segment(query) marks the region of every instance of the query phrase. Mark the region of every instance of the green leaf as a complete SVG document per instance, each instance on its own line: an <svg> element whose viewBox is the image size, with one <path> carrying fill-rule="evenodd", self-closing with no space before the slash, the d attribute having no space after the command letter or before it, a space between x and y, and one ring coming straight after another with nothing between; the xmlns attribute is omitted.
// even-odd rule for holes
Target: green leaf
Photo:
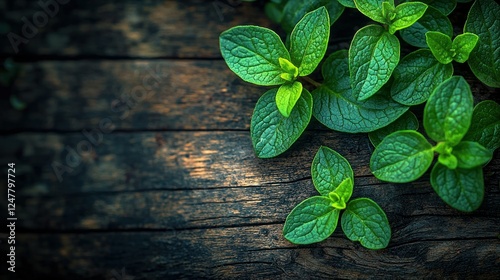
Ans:
<svg viewBox="0 0 500 280"><path fill-rule="evenodd" d="M330 236L336 228L338 221L340 210L336 209L331 205L332 201L328 197L320 196L315 196L305 200L296 206L287 217L283 229L283 234L286 239L295 244L309 244L322 241Z"/></svg>
<svg viewBox="0 0 500 280"><path fill-rule="evenodd" d="M499 34L500 26L500 22L499 18L500 12L500 5L492 0L479 0L473 4L469 12L464 31L473 33L479 35L479 41L476 48L471 53L468 63L472 71L479 80L490 87L500 87L500 38Z"/></svg>
<svg viewBox="0 0 500 280"><path fill-rule="evenodd" d="M301 95L303 88L301 82L296 81L292 83L286 83L280 86L277 92L276 97L276 104L281 114L285 117L289 117L291 112Z"/></svg>
<svg viewBox="0 0 500 280"><path fill-rule="evenodd" d="M456 157L454 155L450 154L440 154L438 158L438 162L443 165L450 169L456 169L458 165L458 161Z"/></svg>
<svg viewBox="0 0 500 280"><path fill-rule="evenodd" d="M411 3L403 3L397 6L395 10L395 17L391 21L389 25L389 31L392 35L397 31L408 27L412 25L419 19L423 16L427 8L426 4L419 2L413 2Z"/></svg>
<svg viewBox="0 0 500 280"><path fill-rule="evenodd" d="M454 0L417 0L435 8L440 11L443 15L448 15L455 9L456 5L456 1Z"/></svg>
<svg viewBox="0 0 500 280"><path fill-rule="evenodd" d="M331 192L335 191L342 182L349 178L353 184L354 180L354 177L352 169L349 163L345 158L335 151L322 145L315 156L311 166L311 172L313 183L316 189L321 195L326 196ZM345 201L349 201L350 193L348 198L344 197Z"/></svg>
<svg viewBox="0 0 500 280"><path fill-rule="evenodd" d="M223 32L220 36L220 47L222 55L228 66L235 74L245 81L259 85L280 85L286 81L280 77L282 71L279 62L280 57L290 60L290 56L278 35L273 31L269 29L255 26L237 26Z"/></svg>
<svg viewBox="0 0 500 280"><path fill-rule="evenodd" d="M323 6L328 10L330 24L333 24L340 16L344 10L344 6L337 1L325 0L311 0L307 1L301 0L288 0L283 10L283 17L281 23L284 30L289 34L295 26L304 15L309 12L319 8Z"/></svg>
<svg viewBox="0 0 500 280"><path fill-rule="evenodd" d="M442 200L455 209L466 212L471 212L479 208L483 200L484 194L484 182L482 168L478 167L471 169L465 169L459 168L451 170L441 164L437 163L432 170L431 175L431 184L436 193L440 196Z"/></svg>
<svg viewBox="0 0 500 280"><path fill-rule="evenodd" d="M446 35L439 32L434 31L430 31L426 33L426 41L432 53L439 62L445 64L451 63L455 54L452 50L452 41L450 37Z"/></svg>
<svg viewBox="0 0 500 280"><path fill-rule="evenodd" d="M459 143L470 127L473 109L473 97L469 86L463 77L459 76L455 76L445 81L436 88L429 98L424 109L424 127L428 136L436 142L449 142L452 147Z"/></svg>
<svg viewBox="0 0 500 280"><path fill-rule="evenodd" d="M351 79L351 85L353 90L358 96L358 100L364 100L370 97L378 91L389 79L394 69L397 65L399 61L400 51L400 46L397 37L385 31L383 27L376 25L369 25L357 31L351 43L349 51L349 71Z"/></svg>
<svg viewBox="0 0 500 280"><path fill-rule="evenodd" d="M467 133L462 140L474 141L493 151L500 147L500 105L492 100L487 100L479 103L474 107L472 118L471 125Z"/></svg>
<svg viewBox="0 0 500 280"><path fill-rule="evenodd" d="M351 133L368 132L378 129L387 125L395 120L408 110L408 107L395 102L390 97L387 90L383 89L378 93L364 101L358 101L350 86L350 78L348 74L348 55L346 50L342 50L336 52L329 56L322 66L322 73L325 80L321 87L317 88L313 93L314 104L313 113L316 119L329 128L334 130Z"/></svg>
<svg viewBox="0 0 500 280"><path fill-rule="evenodd" d="M295 80L298 75L298 68L289 61L287 59L279 57L279 62L281 69L285 72L280 75L283 79L291 82Z"/></svg>
<svg viewBox="0 0 500 280"><path fill-rule="evenodd" d="M461 168L468 169L483 166L491 160L493 156L493 152L476 142L468 141L463 141L456 145L453 149L452 155L455 155L458 161L458 167Z"/></svg>
<svg viewBox="0 0 500 280"><path fill-rule="evenodd" d="M421 134L415 131L407 130L395 132L385 137L382 141L376 148L372 155L370 162L370 167L372 172L378 179L391 182L402 183L414 181L424 174L431 164L434 156L432 146Z"/></svg>
<svg viewBox="0 0 500 280"><path fill-rule="evenodd" d="M299 76L307 76L313 72L321 61L327 49L330 31L330 26L328 13L325 7L321 7L306 14L297 24L291 33L290 42L290 54L293 64L299 68Z"/></svg>
<svg viewBox="0 0 500 280"><path fill-rule="evenodd" d="M345 178L339 185L335 190L329 193L329 195L330 199L333 195L332 194L336 195L340 198L340 202L344 203L343 207L335 207L338 209L345 209L345 202L349 201L350 198L352 194L354 185L353 180L350 178Z"/></svg>
<svg viewBox="0 0 500 280"><path fill-rule="evenodd" d="M437 31L442 33L451 37L453 36L453 28L451 23L449 19L444 15L433 7L429 6L423 16L419 20L409 27L399 31L399 33L403 40L412 45L416 47L423 48L427 48L426 38L425 34L429 31Z"/></svg>
<svg viewBox="0 0 500 280"><path fill-rule="evenodd" d="M470 53L472 52L476 45L478 41L479 37L476 35L472 33L464 33L464 34L457 35L453 41L452 46L452 47L456 52L455 57L454 55L454 60L460 63L463 63L468 60Z"/></svg>
<svg viewBox="0 0 500 280"><path fill-rule="evenodd" d="M382 9L383 2L388 1L386 0L354 0L357 9L363 14L373 20L377 22L385 24L387 21L383 14ZM394 5L394 0L390 0L389 2L393 7Z"/></svg>
<svg viewBox="0 0 500 280"><path fill-rule="evenodd" d="M353 241L359 241L361 245L369 249L381 249L386 248L391 238L391 229L386 215L379 205L369 198L359 198L351 201L342 215L341 226L344 232L349 239Z"/></svg>
<svg viewBox="0 0 500 280"><path fill-rule="evenodd" d="M351 8L356 8L354 1L355 0L338 0L339 3L346 7Z"/></svg>
<svg viewBox="0 0 500 280"><path fill-rule="evenodd" d="M382 141L385 137L394 132L401 130L417 130L419 126L419 123L415 115L410 111L408 111L395 121L385 127L379 129L368 134L370 141L374 147L378 146Z"/></svg>
<svg viewBox="0 0 500 280"><path fill-rule="evenodd" d="M254 149L258 158L267 158L274 157L284 152L296 141L306 128L310 120L312 113L312 98L309 92L305 89L302 90L302 94L292 110L288 118L284 117L278 110L275 100L278 89L272 89L268 91L258 100L252 117L250 130Z"/></svg>
<svg viewBox="0 0 500 280"><path fill-rule="evenodd" d="M331 192L328 196L330 198L331 202L331 206L335 208L335 209L342 210L346 208L346 204L344 200L336 193L335 192ZM349 180L348 178L347 180Z"/></svg>
<svg viewBox="0 0 500 280"><path fill-rule="evenodd" d="M421 49L409 54L403 58L396 68L393 73L394 80L392 84L391 91L392 98L399 103L410 106L417 105L425 102L436 87L444 81L453 75L453 68L452 64L442 64L436 60L432 53L428 50Z"/></svg>

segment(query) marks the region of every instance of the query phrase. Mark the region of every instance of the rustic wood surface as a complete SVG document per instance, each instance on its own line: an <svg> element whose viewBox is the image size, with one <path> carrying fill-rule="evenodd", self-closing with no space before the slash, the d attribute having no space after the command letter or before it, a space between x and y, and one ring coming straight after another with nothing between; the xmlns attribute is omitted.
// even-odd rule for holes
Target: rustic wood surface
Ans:
<svg viewBox="0 0 500 280"><path fill-rule="evenodd" d="M486 193L482 206L474 213L461 213L446 206L428 184L429 173L414 183L394 184L381 182L372 176L368 167L372 148L365 134L349 134L330 131L315 122L288 152L274 159L258 159L254 155L248 130L253 107L265 88L248 85L229 71L219 55L218 36L221 31L238 24L273 26L263 15L258 5L219 1L126 1L118 5L111 1L83 2L69 1L15 57L21 64L21 72L8 92L17 96L28 105L22 112L11 109L7 93L1 96L0 163L16 162L16 278L6 271L7 238L0 234L1 279L161 279L302 279L405 278L498 279L500 275L500 160L499 151L484 170ZM348 240L339 229L323 243L298 247L286 241L281 232L286 215L301 200L315 194L310 175L310 163L321 144L335 149L349 160L355 172L355 189L353 197L367 196L378 202L388 215L394 237L386 250L370 251ZM30 17L41 8L33 0L4 3L6 21L14 32L20 33L23 16ZM476 100L493 99L500 103L498 92L474 81L472 85ZM0 199L0 219L6 221L7 199ZM473 80L466 66L457 66L456 71ZM14 55L11 46L1 45L3 56ZM6 181L1 181L0 193L6 193ZM330 48L346 47L345 41Z"/></svg>

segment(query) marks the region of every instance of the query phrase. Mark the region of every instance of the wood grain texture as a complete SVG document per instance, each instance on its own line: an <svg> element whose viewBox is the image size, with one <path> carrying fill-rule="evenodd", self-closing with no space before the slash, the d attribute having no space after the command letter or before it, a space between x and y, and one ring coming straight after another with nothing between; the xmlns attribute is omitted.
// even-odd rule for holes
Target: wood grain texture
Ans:
<svg viewBox="0 0 500 280"><path fill-rule="evenodd" d="M27 42L19 45L19 55L69 57L81 56L96 57L131 57L135 58L156 57L195 58L221 58L218 38L221 32L232 26L248 24L270 27L272 26L261 10L241 1L212 0L208 1L196 0L183 1L161 0L138 1L128 0L117 3L113 1L67 1L57 0L68 4L58 4L59 10L53 17L48 16L44 25L43 15L48 13L35 1L4 1L1 14L8 27L8 31L27 39ZM7 32L1 35L6 40L0 47L2 53L13 55L15 51L7 38ZM26 24L23 17L34 27L34 32L29 29L23 33L23 29ZM56 2L48 0L43 2Z"/></svg>

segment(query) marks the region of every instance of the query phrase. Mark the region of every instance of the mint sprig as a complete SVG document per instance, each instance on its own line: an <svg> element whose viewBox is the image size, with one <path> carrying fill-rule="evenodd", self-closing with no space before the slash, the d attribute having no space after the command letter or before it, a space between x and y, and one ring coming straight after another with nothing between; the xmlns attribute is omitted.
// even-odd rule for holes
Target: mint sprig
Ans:
<svg viewBox="0 0 500 280"><path fill-rule="evenodd" d="M371 249L381 249L387 247L391 237L391 230L385 213L373 200L366 198L359 198L350 200L353 191L354 179L352 168L346 159L336 152L326 147L320 147L314 158L311 169L312 179L315 187L321 195L308 198L296 206L287 217L283 230L283 234L288 241L297 244L309 244L322 241L327 238L335 231L341 211L345 209L341 219L342 228L347 237L353 241L359 241L362 246Z"/></svg>

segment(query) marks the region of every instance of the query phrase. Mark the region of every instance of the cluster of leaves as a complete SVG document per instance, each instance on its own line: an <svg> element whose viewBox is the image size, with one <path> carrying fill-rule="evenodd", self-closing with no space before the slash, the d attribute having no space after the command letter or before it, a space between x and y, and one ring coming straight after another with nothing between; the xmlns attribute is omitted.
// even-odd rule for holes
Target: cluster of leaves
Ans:
<svg viewBox="0 0 500 280"><path fill-rule="evenodd" d="M314 196L306 199L296 206L287 217L283 230L284 237L294 244L309 244L322 241L331 235L336 229L341 211L344 211L341 220L341 227L347 237L353 241L358 241L365 247L371 249L381 249L387 247L391 236L391 230L385 212L372 200L368 198L362 198L350 199L353 191L354 181L353 171L347 160L341 155L327 147L320 147L314 158L311 169L313 183L320 196Z"/></svg>
<svg viewBox="0 0 500 280"><path fill-rule="evenodd" d="M369 0L270 0L265 9L269 17L280 24L287 33L285 44L273 30L255 26L237 26L222 33L220 37L221 52L230 69L247 82L265 86L280 86L269 90L258 100L251 121L251 136L256 156L263 158L274 157L286 151L300 137L313 116L321 123L332 130L351 133L369 133L369 138L376 148L372 156L370 166L373 173L379 179L392 182L409 182L417 179L427 171L437 154L437 162L431 171L431 185L445 202L456 209L469 212L479 208L484 195L482 168L491 160L494 150L500 146L500 106L492 101L481 102L474 108L470 87L462 77L454 75L453 63L467 63L476 77L488 87L500 87L500 7L494 0L476 0L471 7L462 33L453 38L455 30L447 16L454 10L458 2L471 2L467 0L423 0L419 1ZM335 181L325 192L316 186L322 196L310 198L297 206L288 217L284 232L286 238L295 243L317 242L329 236L334 230L341 210L347 207L344 216L349 216L351 204L356 205L355 200L348 203L350 197L336 192L352 188L353 178L348 181ZM358 30L352 40L348 50L338 50L324 59L330 35L330 28L346 8L354 8L374 22ZM409 107L425 103L424 128L430 140L417 131L419 123ZM418 49L401 58L400 39ZM322 83L315 82L309 76L321 63ZM305 80L316 87L311 93L302 85ZM317 155L326 153L323 147ZM363 244L370 248L383 248L375 246ZM349 237L351 231L344 229Z"/></svg>

